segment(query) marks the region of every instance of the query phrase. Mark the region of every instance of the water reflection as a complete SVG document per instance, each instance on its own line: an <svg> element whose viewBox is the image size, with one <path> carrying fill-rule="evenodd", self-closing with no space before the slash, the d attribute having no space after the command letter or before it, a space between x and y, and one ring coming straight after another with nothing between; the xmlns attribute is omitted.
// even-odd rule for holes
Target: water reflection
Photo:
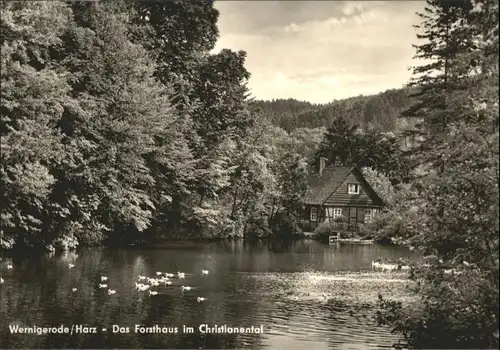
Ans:
<svg viewBox="0 0 500 350"><path fill-rule="evenodd" d="M400 248L371 245L360 246L350 245L329 246L313 241L301 241L286 245L265 243L249 244L239 241L208 243L167 244L154 249L132 250L88 249L62 255L34 257L27 259L13 258L14 269L8 271L2 261L2 275L6 282L0 286L0 348L240 348L244 347L293 348L358 348L389 347L396 339L384 329L375 327L371 311L379 292L401 299L410 299L407 289L408 282L404 273L383 273L371 271L371 261L381 257L393 259L403 256L411 257L408 251ZM79 324L97 327L97 334L45 334L40 336L11 334L8 325L33 326L57 326ZM156 271L186 272L186 280L173 279L172 285L157 287L158 295L151 296L134 288L137 275L154 276ZM264 334L200 334L197 328L202 323L244 327L264 325ZM133 329L135 324L148 326L161 325L179 329L177 334L136 334ZM117 291L116 295L108 295L105 288L100 288L101 276L108 276L107 286ZM112 333L112 324L130 328L130 334ZM196 331L192 335L181 332L183 325L194 327ZM182 284L195 287L192 291L181 292ZM210 270L209 275L201 275L201 268ZM207 300L200 303L195 299L200 295Z"/></svg>

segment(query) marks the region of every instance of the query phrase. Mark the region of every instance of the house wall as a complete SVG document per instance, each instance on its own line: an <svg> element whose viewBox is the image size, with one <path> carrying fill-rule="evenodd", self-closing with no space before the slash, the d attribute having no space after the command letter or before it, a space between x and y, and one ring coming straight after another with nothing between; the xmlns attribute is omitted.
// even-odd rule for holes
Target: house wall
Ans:
<svg viewBox="0 0 500 350"><path fill-rule="evenodd" d="M365 218L364 213L365 209L370 209L374 210L373 215L380 215L380 206L365 206L361 207L343 206L345 207L337 206L333 206L330 208L338 208L342 209L342 216L347 219L348 227L347 231L356 231L359 224L365 223L364 218ZM325 213L327 208L325 207Z"/></svg>
<svg viewBox="0 0 500 350"><path fill-rule="evenodd" d="M301 220L300 224L304 232L312 232L319 224L325 220L325 212L322 210L320 205L305 205L301 219ZM311 221L310 219L311 207L313 207L317 208L317 221Z"/></svg>
<svg viewBox="0 0 500 350"><path fill-rule="evenodd" d="M301 218L301 226L304 231L308 232L312 232L319 224L328 219L326 215L327 208L338 208L342 209L342 216L351 220L347 222L351 225L350 230L354 231L356 229L356 225L360 223L364 223L364 209L370 209L375 210L374 215L378 215L380 212L380 206L365 206L361 207L341 206L335 206L323 207L323 211L320 205L306 205ZM310 215L311 207L316 207L318 211L317 219L316 223L310 220Z"/></svg>
<svg viewBox="0 0 500 350"><path fill-rule="evenodd" d="M357 223L363 223L364 221L364 209L366 208L356 208L357 210Z"/></svg>

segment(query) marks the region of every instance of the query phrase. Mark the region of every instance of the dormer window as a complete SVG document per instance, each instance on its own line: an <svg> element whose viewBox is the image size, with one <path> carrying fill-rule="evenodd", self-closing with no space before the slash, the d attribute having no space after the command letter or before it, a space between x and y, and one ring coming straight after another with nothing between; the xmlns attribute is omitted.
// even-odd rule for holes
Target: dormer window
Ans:
<svg viewBox="0 0 500 350"><path fill-rule="evenodd" d="M359 185L357 184L348 184L348 194L359 194Z"/></svg>

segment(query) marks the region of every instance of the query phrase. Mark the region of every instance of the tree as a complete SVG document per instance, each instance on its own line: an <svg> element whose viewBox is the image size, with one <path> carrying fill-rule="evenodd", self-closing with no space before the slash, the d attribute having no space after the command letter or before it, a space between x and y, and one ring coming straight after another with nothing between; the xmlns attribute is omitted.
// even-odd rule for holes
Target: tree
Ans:
<svg viewBox="0 0 500 350"><path fill-rule="evenodd" d="M319 147L316 157L325 156L331 163L344 166L351 165L356 162L355 145L357 143L357 139L356 135L359 128L357 125L350 125L344 118L339 118L334 121L332 125L328 128L323 140L323 141Z"/></svg>
<svg viewBox="0 0 500 350"><path fill-rule="evenodd" d="M142 43L149 52L154 54L157 64L155 75L164 84L176 83L178 78L185 79L190 82L195 79L198 72L198 67L202 58L207 56L214 47L219 33L217 26L219 13L213 6L213 1L199 0L186 2L177 0L168 2L155 2L131 1L137 14L132 21L141 28L135 28L137 34L136 39Z"/></svg>
<svg viewBox="0 0 500 350"><path fill-rule="evenodd" d="M351 125L343 118L335 120L331 127L328 128L323 140L316 153L316 159L319 157L326 157L330 163L340 166L350 166L357 165L361 167L373 167L395 178L401 178L406 165L401 148L396 137L393 133L381 133L375 130L364 132L356 125Z"/></svg>
<svg viewBox="0 0 500 350"><path fill-rule="evenodd" d="M15 242L28 245L50 243L52 239L51 224L65 216L64 211L56 210L56 204L49 198L56 182L53 170L65 162L66 148L61 142L61 136L56 127L65 109L73 103L68 94L70 89L65 71L60 69L50 55L50 51L61 44L61 38L70 22L71 12L65 4L58 2L2 2L1 34L1 111L2 117L0 125L1 141L1 161L0 165L2 194L1 224L2 230L2 246L11 247Z"/></svg>
<svg viewBox="0 0 500 350"><path fill-rule="evenodd" d="M444 168L440 146L443 142L440 138L445 132L447 126L454 118L454 108L450 101L451 95L458 90L466 89L466 77L467 71L459 70L454 61L457 56L468 52L474 48L468 25L472 3L468 0L456 0L452 1L438 0L428 0L424 13L417 13L423 22L415 27L423 32L416 35L418 39L425 40L421 45L413 45L416 50L415 59L423 59L431 62L413 68L413 77L408 86L415 88L415 92L411 95L415 102L411 107L402 113L403 116L422 120L420 127L420 134L425 140L419 147L415 148L417 163L431 164L441 173Z"/></svg>
<svg viewBox="0 0 500 350"><path fill-rule="evenodd" d="M141 34L135 39L144 45L157 62L155 74L161 83L172 85L174 89L174 103L177 109L188 112L193 116L194 122L193 127L199 137L199 142L192 142L191 147L198 156L203 156L206 150L224 141L225 137L235 135L243 138L252 121L247 109L247 90L246 83L250 76L244 65L246 54L242 51L236 52L226 49L216 54L210 54L218 37L217 21L219 13L213 6L213 1L198 0L186 2L179 1L160 3L138 1L132 2L137 12L133 22L142 29L135 28L135 32Z"/></svg>
<svg viewBox="0 0 500 350"><path fill-rule="evenodd" d="M392 326L394 331L403 334L411 347L424 348L497 348L499 343L499 320L498 313L499 275L498 163L498 1L477 1L470 12L458 9L457 21L463 27L455 33L444 26L439 33L440 37L448 33L450 41L459 47L473 43L470 50L456 50L448 54L446 69L451 73L454 83L446 88L446 105L431 104L426 111L426 125L436 121L435 115L450 116L432 133L427 133L440 151L438 170L419 180L420 196L425 204L418 208L418 217L408 224L414 227L412 243L425 254L434 254L437 259L431 266L418 268L413 271L412 278L415 282L415 292L422 297L421 308L410 314L403 305L381 298L381 309L378 316L381 322ZM448 12L436 11L432 21L436 22ZM454 268L445 274L441 261ZM432 37L427 36L427 46L432 47ZM441 8L439 3L429 2L430 6ZM443 95L435 88L436 100ZM431 90L427 90L427 98L431 98Z"/></svg>
<svg viewBox="0 0 500 350"><path fill-rule="evenodd" d="M198 102L193 113L196 129L203 142L197 149L198 153L217 144L227 137L244 138L253 123L252 117L248 110L248 103L247 99L248 91L246 84L250 76L244 65L246 56L245 51L233 52L225 48L220 53L208 56L199 68L198 77L194 82L194 87L192 99Z"/></svg>
<svg viewBox="0 0 500 350"><path fill-rule="evenodd" d="M61 185L58 192L61 198L65 198L75 220L83 227L78 234L82 235L87 224L94 230L122 231L122 235L128 231L144 231L150 224L155 211L151 189L155 188L157 172L151 172L151 166L160 167L173 162L179 163L179 158L190 158L186 151L173 145L179 138L178 126L179 120L174 109L170 107L167 89L154 80L154 66L146 52L140 45L132 43L127 36L127 14L114 4L91 3L83 6L74 2L76 26L68 33L64 64L72 74L73 93L79 107L67 111L62 121L65 142L74 148L74 156L59 173ZM166 192L163 185L156 200L173 194Z"/></svg>

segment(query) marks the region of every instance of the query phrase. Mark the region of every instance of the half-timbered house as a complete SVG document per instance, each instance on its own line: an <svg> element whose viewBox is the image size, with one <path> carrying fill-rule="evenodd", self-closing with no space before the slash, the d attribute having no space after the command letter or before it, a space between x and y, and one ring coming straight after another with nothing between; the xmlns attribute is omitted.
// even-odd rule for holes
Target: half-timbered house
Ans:
<svg viewBox="0 0 500 350"><path fill-rule="evenodd" d="M305 208L301 221L303 230L311 232L319 225L326 220L333 220L341 216L345 218L348 224L348 231L356 231L360 223L365 223L380 212L384 205L382 200L367 182L359 168L355 166L348 167L342 166L327 165L326 158L320 158L316 163L314 172L309 175L308 182L308 189L304 200Z"/></svg>

